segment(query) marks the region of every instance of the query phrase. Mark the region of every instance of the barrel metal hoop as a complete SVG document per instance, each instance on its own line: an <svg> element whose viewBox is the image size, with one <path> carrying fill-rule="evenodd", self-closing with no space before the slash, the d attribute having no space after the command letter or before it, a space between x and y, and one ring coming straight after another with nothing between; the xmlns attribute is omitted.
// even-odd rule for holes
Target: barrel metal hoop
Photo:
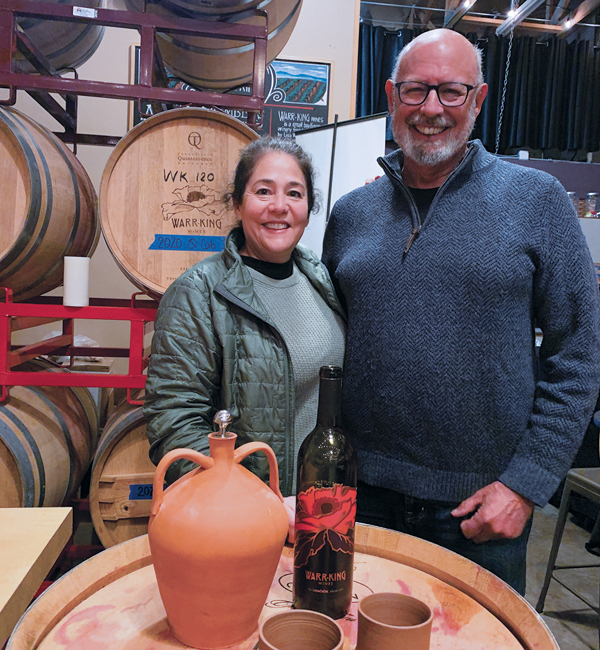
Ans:
<svg viewBox="0 0 600 650"><path fill-rule="evenodd" d="M105 31L105 27L93 23L89 23L79 33L77 37L69 41L61 48L45 55L51 62L59 58L64 55L68 55L71 50L72 50L83 41L89 38L89 34L95 31L99 32L94 41L88 44L86 49L79 58L72 62L67 66L61 66L61 70L65 67L74 68L79 66L89 59L99 46Z"/></svg>
<svg viewBox="0 0 600 650"><path fill-rule="evenodd" d="M25 426L7 407L0 404L0 413L2 413L16 425L29 445L32 454L34 458L40 479L39 484L40 491L38 503L35 503L35 481L30 459L25 450L22 443L16 435L4 421L0 420L0 435L11 452L17 463L23 483L23 507L34 507L43 505L45 496L45 472L42 459L36 441Z"/></svg>
<svg viewBox="0 0 600 650"><path fill-rule="evenodd" d="M20 292L26 292L32 290L41 283L41 281L50 276L63 264L64 255L68 255L70 251L78 231L81 212L81 200L77 177L72 163L69 159L63 148L57 144L56 136L48 131L46 134L48 140L54 147L63 160L70 175L73 186L73 197L75 201L75 207L73 215L73 223L70 235L68 240L65 244L61 255L57 256L54 264L51 268L47 269L43 276L35 278L31 284L24 287ZM51 218L52 202L48 200L48 206L47 215L45 221L46 226L38 237L38 241L45 232L49 223ZM47 166L47 160L43 158L47 176L49 182L51 181L49 168ZM27 261L27 257L22 261L21 265ZM40 126L43 132L46 130Z"/></svg>
<svg viewBox="0 0 600 650"><path fill-rule="evenodd" d="M9 129L12 135L17 141L25 157L29 173L30 189L30 201L24 225L11 250L1 260L3 268L7 268L30 246L30 251L36 248L40 238L38 236L32 247L31 243L38 221L38 216L41 205L41 178L32 147L30 143L21 132L20 124L8 110L0 110L0 121L4 122Z"/></svg>
<svg viewBox="0 0 600 650"><path fill-rule="evenodd" d="M117 418L116 422L118 426L111 429L105 428L104 432L101 438L97 449L95 455L92 468L93 473L98 461L104 457L115 445L121 438L142 421L144 421L144 417L141 408L133 408L124 415ZM113 424L111 422L106 424Z"/></svg>
<svg viewBox="0 0 600 650"><path fill-rule="evenodd" d="M74 474L74 458L75 452L70 432L66 422L62 413L54 403L37 387L32 386L28 388L45 404L55 417L63 433L67 447L69 459L69 479L66 485L64 493L60 503L64 502L69 492Z"/></svg>
<svg viewBox="0 0 600 650"><path fill-rule="evenodd" d="M209 56L223 56L232 55L232 56L244 54L254 50L254 44L250 43L231 48L209 48L199 47L189 43L185 43L169 33L162 32L158 35L163 39L179 49L197 54ZM298 0L295 6L281 23L268 34L268 41L271 41L287 28L290 22L296 19L303 0Z"/></svg>

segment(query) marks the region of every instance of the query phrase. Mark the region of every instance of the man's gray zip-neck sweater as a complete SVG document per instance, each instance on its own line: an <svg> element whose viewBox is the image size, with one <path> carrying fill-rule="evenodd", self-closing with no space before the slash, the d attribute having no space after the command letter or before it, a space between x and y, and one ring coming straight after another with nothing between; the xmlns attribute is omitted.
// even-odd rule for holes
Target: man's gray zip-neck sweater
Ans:
<svg viewBox="0 0 600 650"><path fill-rule="evenodd" d="M497 159L475 140L461 163L439 189L421 225L413 198L401 179L402 152L397 151L379 161L387 175L342 197L334 206L325 235L323 259L348 310L348 323L343 395L344 424L359 450L361 480L425 499L458 502L496 479L540 505L545 505L569 467L588 424L598 392L600 368L598 285L584 235L564 189L553 176ZM534 327L541 328L544 335L537 362Z"/></svg>

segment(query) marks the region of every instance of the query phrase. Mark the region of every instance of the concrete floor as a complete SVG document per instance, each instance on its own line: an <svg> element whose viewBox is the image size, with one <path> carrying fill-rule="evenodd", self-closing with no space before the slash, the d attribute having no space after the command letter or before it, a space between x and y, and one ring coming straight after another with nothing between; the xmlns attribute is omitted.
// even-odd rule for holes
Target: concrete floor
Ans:
<svg viewBox="0 0 600 650"><path fill-rule="evenodd" d="M552 580L547 595L542 616L562 650L599 650L599 638L598 633L599 619L596 613L554 580ZM527 584L526 599L534 607L536 606L544 578L553 537L558 510L551 504L542 509L536 508L528 550ZM589 539L590 533L572 522L569 515L557 559L557 564L600 564L600 558L587 552L584 545ZM558 577L594 605L598 605L600 578L600 568L572 569L558 572Z"/></svg>

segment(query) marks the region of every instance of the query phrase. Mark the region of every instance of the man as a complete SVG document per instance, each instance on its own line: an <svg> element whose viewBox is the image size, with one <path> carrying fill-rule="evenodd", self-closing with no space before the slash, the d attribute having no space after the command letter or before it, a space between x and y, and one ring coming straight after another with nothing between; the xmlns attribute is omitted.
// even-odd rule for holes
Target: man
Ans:
<svg viewBox="0 0 600 650"><path fill-rule="evenodd" d="M467 141L487 92L478 51L461 34L441 28L418 36L401 51L392 78L385 83L394 135L400 149L380 160L385 176L342 197L333 208L325 237L323 258L349 311L343 399L344 422L359 451L358 520L411 533L449 548L491 570L523 594L525 590L526 548L534 505L544 506L568 470L590 419L599 386L598 288L587 246L566 192L553 176L505 162L486 152L480 141ZM535 327L544 333L537 361Z"/></svg>

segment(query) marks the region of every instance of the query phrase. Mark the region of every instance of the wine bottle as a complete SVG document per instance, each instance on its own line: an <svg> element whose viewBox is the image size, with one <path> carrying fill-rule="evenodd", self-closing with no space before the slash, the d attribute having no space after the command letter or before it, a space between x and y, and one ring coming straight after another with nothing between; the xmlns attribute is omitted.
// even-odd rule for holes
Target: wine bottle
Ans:
<svg viewBox="0 0 600 650"><path fill-rule="evenodd" d="M341 429L341 395L342 369L336 366L325 366L320 369L319 401L316 427L303 442L299 450L298 461L294 556L293 607L299 609L310 609L337 619L346 615L351 604L353 583L354 533L356 510L357 459L356 450Z"/></svg>

